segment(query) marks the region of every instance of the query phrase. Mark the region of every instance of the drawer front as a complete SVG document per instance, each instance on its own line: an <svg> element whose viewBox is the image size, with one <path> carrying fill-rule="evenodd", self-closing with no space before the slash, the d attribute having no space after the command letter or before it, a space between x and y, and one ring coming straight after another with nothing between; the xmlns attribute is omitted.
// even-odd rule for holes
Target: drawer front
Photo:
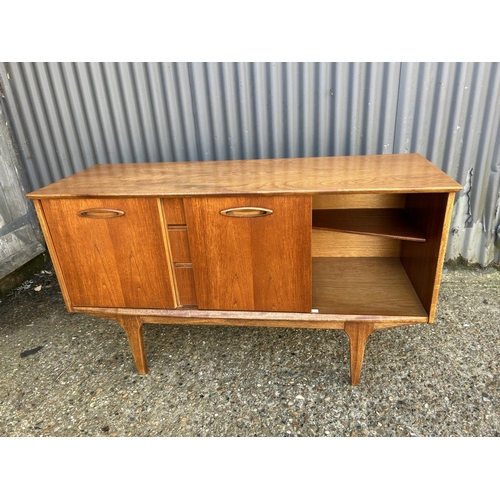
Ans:
<svg viewBox="0 0 500 500"><path fill-rule="evenodd" d="M129 199L75 199L43 200L42 207L72 305L91 307L170 308L174 307L174 294L163 236L158 202L154 199L133 198Z"/></svg>
<svg viewBox="0 0 500 500"><path fill-rule="evenodd" d="M184 205L198 304L199 309L226 310L309 312L311 308L311 196L248 196L241 197L185 198Z"/></svg>
<svg viewBox="0 0 500 500"><path fill-rule="evenodd" d="M190 263L191 259L188 240L187 230L186 226L182 228L170 229L168 231L168 236L170 243L171 251L172 255L172 259L174 263Z"/></svg>
<svg viewBox="0 0 500 500"><path fill-rule="evenodd" d="M184 307L192 307L197 306L197 299L194 281L193 268L188 265L185 266L181 265L175 265L174 270L179 300L179 304Z"/></svg>

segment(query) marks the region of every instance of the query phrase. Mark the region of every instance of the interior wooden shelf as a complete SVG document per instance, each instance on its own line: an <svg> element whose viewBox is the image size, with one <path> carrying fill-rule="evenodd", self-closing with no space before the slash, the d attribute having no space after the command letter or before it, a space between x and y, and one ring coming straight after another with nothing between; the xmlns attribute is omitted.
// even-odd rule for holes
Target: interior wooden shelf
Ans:
<svg viewBox="0 0 500 500"><path fill-rule="evenodd" d="M347 258L319 257L312 260L313 283L313 296L312 301L313 307L323 314L342 314L384 316L398 316L417 317L427 319L427 314L422 305L399 259L391 257L351 257Z"/></svg>
<svg viewBox="0 0 500 500"><path fill-rule="evenodd" d="M425 242L426 240L423 234L413 223L405 210L400 208L364 208L362 209L333 209L313 210L313 214L312 223L313 229L361 234L404 240L419 242Z"/></svg>

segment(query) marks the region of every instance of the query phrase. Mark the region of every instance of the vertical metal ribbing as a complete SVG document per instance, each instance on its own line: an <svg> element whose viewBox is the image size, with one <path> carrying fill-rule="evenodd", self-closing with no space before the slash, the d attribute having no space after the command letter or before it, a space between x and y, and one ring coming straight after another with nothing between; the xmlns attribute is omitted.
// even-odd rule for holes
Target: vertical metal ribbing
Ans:
<svg viewBox="0 0 500 500"><path fill-rule="evenodd" d="M2 89L2 97L8 116L4 117L8 122L18 148L22 154L22 162L26 170L27 179L30 186L35 186L44 185L50 182L50 172L45 168L37 168L38 164L45 165L44 159L38 155L35 161L34 146L30 138L30 130L28 130L28 123L32 123L32 113L31 109L27 104L27 97L23 79L21 77L21 69L17 63L11 63L9 64L0 64L0 74ZM14 78L18 84L12 85ZM28 191L29 186L25 186Z"/></svg>
<svg viewBox="0 0 500 500"><path fill-rule="evenodd" d="M75 171L83 169L80 141L76 133L73 114L65 80L63 75L61 66L57 63L48 63L39 66L44 70L40 72L47 83L42 84L46 89L46 106L50 109L47 114L49 118L50 127L55 147L59 152L59 162L62 173L65 176L71 175Z"/></svg>
<svg viewBox="0 0 500 500"><path fill-rule="evenodd" d="M67 87L73 90L75 97L71 98L71 102L79 104L75 108L75 112L80 114L75 115L75 120L78 124L84 139L81 143L81 148L84 153L83 162L86 168L90 162L99 163L109 163L108 147L106 143L103 124L100 117L100 111L93 79L93 71L89 64L85 63L74 63L74 71L66 70L66 74L68 79ZM79 98L75 96L81 96L81 106L79 103Z"/></svg>
<svg viewBox="0 0 500 500"><path fill-rule="evenodd" d="M239 125L239 112L238 89L238 83L235 63L226 63L220 63L222 93L221 100L223 100L224 115L224 119L226 123L225 133L227 138L228 153L227 151L228 159L232 160L242 158L242 150L241 137Z"/></svg>
<svg viewBox="0 0 500 500"><path fill-rule="evenodd" d="M296 63L286 63L285 67L283 84L285 105L285 110L284 121L286 125L284 130L285 134L285 157L294 157L299 156L300 148L300 137L298 112L299 94L299 87L298 83L299 77L299 65Z"/></svg>
<svg viewBox="0 0 500 500"><path fill-rule="evenodd" d="M206 71L206 65L202 63L190 63L189 67L194 117L194 125L198 146L198 159L203 161L206 160L215 160L214 147L215 140L212 128L213 119L211 105L209 98L210 91Z"/></svg>
<svg viewBox="0 0 500 500"><path fill-rule="evenodd" d="M252 66L249 64L237 63L237 79L239 83L238 95L239 107L240 111L239 124L241 133L242 153L242 159L256 158L256 142L254 136L254 118L252 84Z"/></svg>
<svg viewBox="0 0 500 500"><path fill-rule="evenodd" d="M193 112L192 91L189 79L189 72L187 64L167 63L162 65L162 71L164 92L166 104L164 114L169 126L173 158L174 161L188 161L198 159L198 139L194 132L194 126L195 120Z"/></svg>
<svg viewBox="0 0 500 500"><path fill-rule="evenodd" d="M101 148L95 146L92 133L92 127L93 121L88 119L92 113L91 109L95 109L95 105L88 97L83 94L81 82L79 77L77 64L60 64L59 62L58 66L65 92L65 107L62 111L63 114L67 113L70 121L68 128L72 130L69 147L73 156L73 163L76 171L86 168L89 162L98 163L98 158L97 151ZM101 133L97 133L95 139L97 142Z"/></svg>
<svg viewBox="0 0 500 500"><path fill-rule="evenodd" d="M146 88L141 94L138 90L136 83L137 79L135 69L141 70L140 66L135 68L132 63L120 63L115 66L116 78L119 83L119 92L122 109L121 118L122 122L120 124L122 131L120 135L127 137L127 157L133 162L141 162L148 161L149 156L148 151L155 147L150 138L147 136L145 128L146 123L141 114L141 109L147 110L149 96Z"/></svg>
<svg viewBox="0 0 500 500"><path fill-rule="evenodd" d="M448 249L448 258L461 257L484 264L499 259L500 245L495 232L499 222L500 65L496 63L330 63L324 62L230 63L2 63L0 67L6 111L28 179L27 191L50 183L96 163L204 160L419 152L468 188L458 194L454 219L456 227Z"/></svg>
<svg viewBox="0 0 500 500"><path fill-rule="evenodd" d="M270 157L275 158L285 157L285 130L284 115L283 74L284 65L281 63L269 63L267 67L268 103L268 117L270 129Z"/></svg>
<svg viewBox="0 0 500 500"><path fill-rule="evenodd" d="M268 82L266 76L267 71L265 63L252 63L252 76L251 85L253 89L253 109L254 123L255 151L256 157L261 158L271 157L270 142L272 138L270 132L269 116L267 111L268 97L268 91L267 86Z"/></svg>

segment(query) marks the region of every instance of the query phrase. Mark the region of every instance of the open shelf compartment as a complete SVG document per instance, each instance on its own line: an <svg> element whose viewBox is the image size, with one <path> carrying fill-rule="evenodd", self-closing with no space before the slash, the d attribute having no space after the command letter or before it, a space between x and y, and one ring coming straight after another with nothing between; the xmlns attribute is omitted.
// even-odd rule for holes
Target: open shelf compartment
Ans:
<svg viewBox="0 0 500 500"><path fill-rule="evenodd" d="M352 257L348 258L320 257L312 259L313 285L313 308L318 309L319 314L342 314L370 316L403 316L427 319L428 316L417 295L398 257Z"/></svg>
<svg viewBox="0 0 500 500"><path fill-rule="evenodd" d="M333 209L313 210L312 223L313 229L321 230L342 232L375 236L418 242L426 242L424 234L414 225L405 209L401 208L351 208L349 209Z"/></svg>
<svg viewBox="0 0 500 500"><path fill-rule="evenodd" d="M445 223L449 219L453 205L453 193L443 192L404 192L398 193L346 193L313 196L312 233L313 307L326 314L346 314L374 318L381 316L416 318L430 323L434 321L448 228Z"/></svg>

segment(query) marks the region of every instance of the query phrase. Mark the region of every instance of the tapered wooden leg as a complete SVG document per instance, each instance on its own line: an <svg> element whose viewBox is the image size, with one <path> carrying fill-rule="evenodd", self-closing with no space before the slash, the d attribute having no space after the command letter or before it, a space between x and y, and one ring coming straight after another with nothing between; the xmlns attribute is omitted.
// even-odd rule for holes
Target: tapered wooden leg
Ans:
<svg viewBox="0 0 500 500"><path fill-rule="evenodd" d="M131 316L122 316L116 319L126 332L135 362L137 370L139 374L147 374L148 371L142 329L143 322L139 317Z"/></svg>
<svg viewBox="0 0 500 500"><path fill-rule="evenodd" d="M373 324L365 322L345 322L344 329L349 337L350 341L350 363L351 385L355 386L359 385L364 354L366 342L367 339L373 331Z"/></svg>

